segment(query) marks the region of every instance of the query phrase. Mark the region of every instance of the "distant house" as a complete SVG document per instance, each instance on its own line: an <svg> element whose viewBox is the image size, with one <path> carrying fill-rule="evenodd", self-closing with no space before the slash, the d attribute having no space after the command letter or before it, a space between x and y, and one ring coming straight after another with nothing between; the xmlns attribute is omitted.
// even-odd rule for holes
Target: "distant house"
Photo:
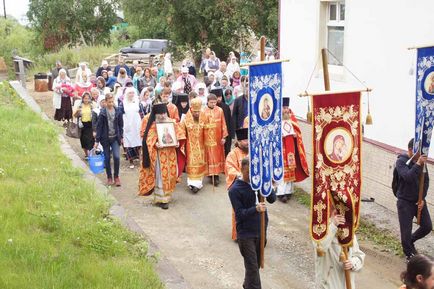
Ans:
<svg viewBox="0 0 434 289"><path fill-rule="evenodd" d="M404 149L414 133L415 93L415 68L416 50L408 50L409 47L423 45L434 45L434 0L411 1L407 0L386 1L360 0L333 1L329 0L280 0L280 8L279 49L281 58L289 58L290 62L284 65L284 94L291 97L291 106L298 116L305 118L307 110L307 98L301 98L295 95L305 90L310 76L319 57L320 48L326 47L336 56L337 60L329 56L331 89L351 89L364 87L339 63L341 62L370 87L374 89L370 96L371 112L374 122L374 126L365 126L365 137ZM321 63L319 62L308 91L320 91L324 90ZM363 99L364 119L367 109L367 99L365 95ZM434 153L432 148L430 156Z"/></svg>

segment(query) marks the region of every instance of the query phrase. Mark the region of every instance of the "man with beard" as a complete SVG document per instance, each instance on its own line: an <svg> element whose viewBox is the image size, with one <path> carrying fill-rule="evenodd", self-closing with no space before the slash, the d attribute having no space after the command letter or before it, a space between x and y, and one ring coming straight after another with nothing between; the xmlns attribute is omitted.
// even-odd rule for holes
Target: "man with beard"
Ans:
<svg viewBox="0 0 434 289"><path fill-rule="evenodd" d="M186 114L185 119L180 123L186 137L186 148L187 164L186 168L187 176L187 184L193 193L197 193L203 186L202 179L206 172L205 148L204 141L204 129L206 122L206 115L201 111L202 105L202 101L198 98L196 98L191 101L191 110Z"/></svg>
<svg viewBox="0 0 434 289"><path fill-rule="evenodd" d="M178 141L177 146L179 146L179 141L184 138L181 131L178 127L174 120L168 117L167 105L163 103L156 103L152 108L152 112L142 120L141 135L143 139L142 147L143 153L143 159L142 166L140 170L139 181L139 195L146 196L154 194L154 203L164 209L168 209L172 194L175 188L177 179L177 155L175 147L164 147L158 142L157 123L172 122L174 123L176 135Z"/></svg>
<svg viewBox="0 0 434 289"><path fill-rule="evenodd" d="M433 260L423 255L414 255L409 261L407 265L407 270L401 274L401 279L404 284L400 289L434 289L434 264Z"/></svg>
<svg viewBox="0 0 434 289"><path fill-rule="evenodd" d="M206 154L208 165L208 175L210 178L211 182L214 186L218 186L219 182L219 174L224 172L225 161L224 146L228 133L223 110L217 106L217 97L213 94L208 95L208 101L207 106L204 111L207 119L204 138L205 142Z"/></svg>
<svg viewBox="0 0 434 289"><path fill-rule="evenodd" d="M217 98L217 106L221 108L223 110L227 129L228 133L228 135L226 139L224 147L225 153L225 158L229 153L231 149L232 141L232 140L234 136L234 131L232 127L231 114L230 108L225 102L223 99L223 90L221 87L217 87L213 89L212 89L210 93L216 94Z"/></svg>
<svg viewBox="0 0 434 289"><path fill-rule="evenodd" d="M232 185L237 178L241 177L241 163L242 159L248 156L248 150L249 152L248 143L248 128L243 128L236 130L237 142L234 149L227 156L225 165L226 185L228 190ZM232 216L232 240L237 240L236 226L235 215L233 211Z"/></svg>
<svg viewBox="0 0 434 289"><path fill-rule="evenodd" d="M282 135L283 149L284 171L284 180L278 185L277 196L279 200L285 203L291 198L293 190L293 182L300 182L309 176L308 167L302 137L301 131L296 118L289 107L290 98L283 98L282 103Z"/></svg>

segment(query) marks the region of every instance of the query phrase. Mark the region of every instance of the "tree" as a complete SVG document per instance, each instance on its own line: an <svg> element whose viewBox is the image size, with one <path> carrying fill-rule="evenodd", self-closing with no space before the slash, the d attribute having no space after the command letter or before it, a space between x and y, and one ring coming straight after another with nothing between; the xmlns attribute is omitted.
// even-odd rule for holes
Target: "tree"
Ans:
<svg viewBox="0 0 434 289"><path fill-rule="evenodd" d="M226 55L231 50L237 50L244 38L252 32L257 36L264 35L273 43L277 43L278 19L278 0L272 0L182 0L144 0L140 1L130 0L122 0L121 4L127 20L129 23L142 28L143 37L152 38L158 35L169 39L175 44L175 48L183 47L188 49L198 59L203 48L210 47L220 56Z"/></svg>
<svg viewBox="0 0 434 289"><path fill-rule="evenodd" d="M52 50L57 49L66 44L73 45L81 42L83 45L106 44L110 42L110 30L112 26L116 21L116 11L118 4L117 0L30 0L27 16L31 24L43 41L45 49Z"/></svg>

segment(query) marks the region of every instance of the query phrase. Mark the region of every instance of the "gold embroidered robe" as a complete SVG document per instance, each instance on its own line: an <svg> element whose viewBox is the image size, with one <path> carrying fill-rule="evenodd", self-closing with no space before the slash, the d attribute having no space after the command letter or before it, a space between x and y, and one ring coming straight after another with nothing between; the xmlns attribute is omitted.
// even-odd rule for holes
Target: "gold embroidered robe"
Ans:
<svg viewBox="0 0 434 289"><path fill-rule="evenodd" d="M205 140L206 155L208 167L208 175L217 175L224 172L225 162L224 144L221 144L221 140L227 137L228 133L223 111L220 107L216 106L212 109L206 107L204 111L207 121L205 128L204 140Z"/></svg>

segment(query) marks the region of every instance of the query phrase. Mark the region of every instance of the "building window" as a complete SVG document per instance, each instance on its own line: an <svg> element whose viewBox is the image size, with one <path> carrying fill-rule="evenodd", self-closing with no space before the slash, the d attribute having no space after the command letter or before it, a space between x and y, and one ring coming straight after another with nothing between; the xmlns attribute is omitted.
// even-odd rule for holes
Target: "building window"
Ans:
<svg viewBox="0 0 434 289"><path fill-rule="evenodd" d="M343 62L344 42L345 13L345 2L329 2L327 6L327 24L326 22L327 30L327 47L330 52L335 56L336 56L337 60L330 56L329 59L329 64L334 65L339 65Z"/></svg>

